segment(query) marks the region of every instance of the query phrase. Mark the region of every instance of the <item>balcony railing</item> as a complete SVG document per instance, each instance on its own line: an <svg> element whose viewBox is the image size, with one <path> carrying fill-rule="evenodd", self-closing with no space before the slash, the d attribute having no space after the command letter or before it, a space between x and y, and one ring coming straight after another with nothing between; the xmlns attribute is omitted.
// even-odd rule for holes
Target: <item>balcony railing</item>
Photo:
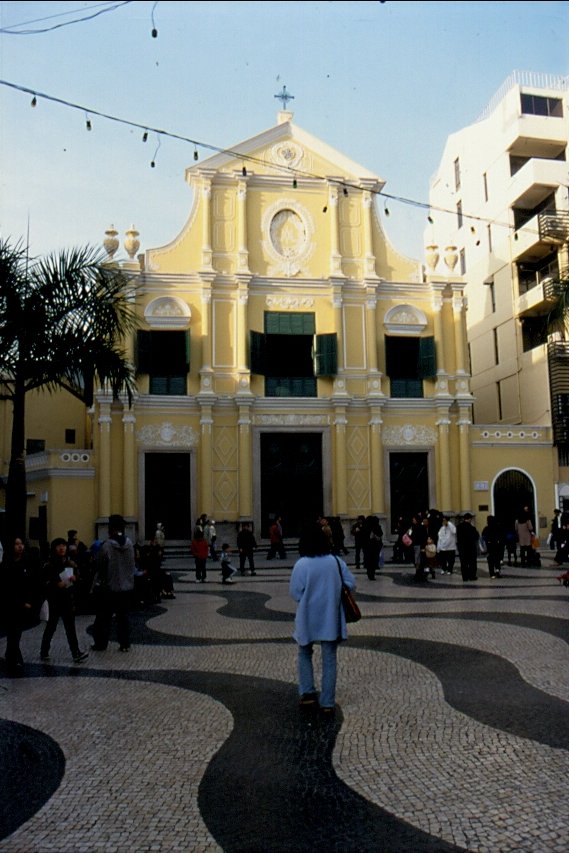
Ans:
<svg viewBox="0 0 569 853"><path fill-rule="evenodd" d="M538 214L538 219L539 239L548 242L559 244L569 241L569 211L553 211L547 210Z"/></svg>
<svg viewBox="0 0 569 853"><path fill-rule="evenodd" d="M559 271L557 275L553 275L547 278L542 281L544 293L544 298L549 301L555 301L565 292L569 289L569 269L566 268Z"/></svg>

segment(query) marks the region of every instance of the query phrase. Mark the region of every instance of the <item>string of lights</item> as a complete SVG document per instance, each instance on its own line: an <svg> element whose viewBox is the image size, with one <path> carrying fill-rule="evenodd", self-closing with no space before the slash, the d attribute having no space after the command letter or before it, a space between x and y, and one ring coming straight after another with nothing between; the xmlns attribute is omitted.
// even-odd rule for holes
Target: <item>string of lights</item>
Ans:
<svg viewBox="0 0 569 853"><path fill-rule="evenodd" d="M147 141L149 132L157 135L158 144L154 156L150 164L153 169L156 165L155 158L160 145L160 138L167 138L192 145L194 149L194 161L199 160L198 149L226 155L248 163L271 167L289 175L293 189L297 188L299 179L315 180L335 185L342 189L344 196L349 195L349 190L362 191L361 185L339 178L330 178L294 167L276 164L243 152L221 147L146 124L142 124L88 107L24 86L0 78L1 85L32 96L31 106L36 107L39 98L75 110L79 110L86 116L86 130L92 130L91 117L96 117L141 130L143 143ZM436 206L432 204L385 192L384 190L369 189L370 194L384 198L384 212L386 216L392 215L386 204L388 200L428 211L427 220L430 224L434 224L433 213L441 213L456 216L456 210ZM514 232L514 237L517 238L513 224L463 212L462 218L473 222L497 225ZM476 230L472 225L470 230L474 235ZM243 164L243 175L247 171ZM322 212L328 211L326 206ZM530 233L536 233L529 228Z"/></svg>
<svg viewBox="0 0 569 853"><path fill-rule="evenodd" d="M18 28L62 17L67 17L78 12L85 12L85 9L70 10L68 11L9 26L0 28L0 34L11 35L33 35L42 34L74 24L92 20L99 16L115 10L123 6L130 4L134 0L121 0L121 2L97 4L88 8L99 9L99 11L70 20L47 27L34 29L20 29Z"/></svg>

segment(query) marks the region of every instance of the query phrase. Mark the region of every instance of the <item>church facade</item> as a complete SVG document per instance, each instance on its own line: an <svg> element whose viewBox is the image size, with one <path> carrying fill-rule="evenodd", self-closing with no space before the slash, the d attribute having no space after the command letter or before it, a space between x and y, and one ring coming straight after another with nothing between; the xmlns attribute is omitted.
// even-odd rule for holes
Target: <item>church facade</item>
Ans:
<svg viewBox="0 0 569 853"><path fill-rule="evenodd" d="M89 413L74 400L62 407L42 394L29 402L27 465L31 530L52 537L73 526L85 540L104 530L109 513L123 513L137 539L149 538L160 520L170 541L188 542L197 516L205 512L229 538L240 521L251 521L258 539L266 538L272 518L282 517L285 535L296 536L305 515L338 516L346 528L356 515L378 514L388 537L401 517L432 506L451 514L472 511L484 524L487 513L530 501L543 536L554 502L549 427L472 426L471 378L466 333L466 279L454 273L458 258L449 253L444 272L398 254L385 235L375 204L385 182L297 126L285 110L270 130L186 169L194 200L185 226L170 244L137 255L136 232L130 233L129 261L113 261L116 244L113 231L108 239L109 263L121 264L136 280L139 328L130 345L139 383L132 406L99 388ZM507 471L518 470L523 455L524 480L503 480ZM7 473L9 428L4 430L2 452Z"/></svg>

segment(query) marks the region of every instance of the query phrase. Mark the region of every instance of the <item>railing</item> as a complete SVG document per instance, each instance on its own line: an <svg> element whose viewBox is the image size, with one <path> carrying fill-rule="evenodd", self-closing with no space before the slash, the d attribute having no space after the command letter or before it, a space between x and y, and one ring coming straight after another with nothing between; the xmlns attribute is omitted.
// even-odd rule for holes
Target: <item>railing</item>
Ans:
<svg viewBox="0 0 569 853"><path fill-rule="evenodd" d="M569 211L551 211L547 210L538 214L538 218L539 240L550 241L557 243L563 243L569 240Z"/></svg>
<svg viewBox="0 0 569 853"><path fill-rule="evenodd" d="M548 358L550 389L552 410L552 423L554 445L564 445L569 444L569 342L562 341L548 343Z"/></svg>
<svg viewBox="0 0 569 853"><path fill-rule="evenodd" d="M480 121L488 117L494 110L510 89L517 85L537 89L544 89L557 90L561 92L566 91L569 87L569 76L553 75L539 72L519 71L514 71L501 86L491 99L489 103L482 113L476 120L476 122Z"/></svg>

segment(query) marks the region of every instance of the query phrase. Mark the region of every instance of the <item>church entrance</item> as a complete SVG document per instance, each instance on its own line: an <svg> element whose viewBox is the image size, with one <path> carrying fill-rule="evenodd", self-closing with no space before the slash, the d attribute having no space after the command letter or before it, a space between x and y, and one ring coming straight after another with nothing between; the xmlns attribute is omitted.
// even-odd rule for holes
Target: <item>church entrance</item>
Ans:
<svg viewBox="0 0 569 853"><path fill-rule="evenodd" d="M260 437L261 464L261 537L268 538L270 525L276 516L281 516L285 539L298 536L304 519L317 516L323 513L322 439L321 433L287 433L262 433Z"/></svg>
<svg viewBox="0 0 569 853"><path fill-rule="evenodd" d="M390 480L391 534L396 532L399 518L403 517L405 524L410 523L413 515L419 511L428 510L429 504L428 454L423 452L390 453L389 460Z"/></svg>
<svg viewBox="0 0 569 853"><path fill-rule="evenodd" d="M515 528L515 521L525 506L529 507L532 524L535 530L537 530L535 512L535 499L533 485L528 476L521 471L514 469L501 472L495 481L493 489L494 511L495 517L508 532Z"/></svg>
<svg viewBox="0 0 569 853"><path fill-rule="evenodd" d="M154 536L157 522L163 522L167 540L191 540L192 529L190 461L190 453L146 453L144 457L145 481L145 540Z"/></svg>

